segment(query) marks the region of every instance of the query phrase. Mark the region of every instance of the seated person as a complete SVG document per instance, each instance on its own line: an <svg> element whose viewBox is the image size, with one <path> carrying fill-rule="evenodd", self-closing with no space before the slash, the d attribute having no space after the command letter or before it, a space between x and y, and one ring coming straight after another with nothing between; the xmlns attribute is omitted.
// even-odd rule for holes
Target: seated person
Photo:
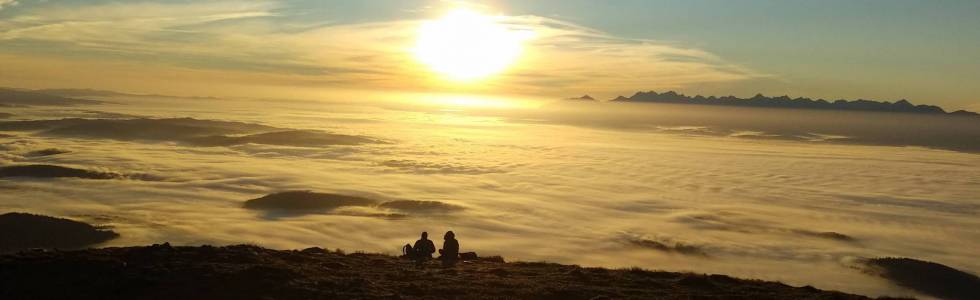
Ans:
<svg viewBox="0 0 980 300"><path fill-rule="evenodd" d="M419 265L430 259L432 259L432 255L435 251L435 247L433 242L427 238L428 236L427 232L422 232L421 237L418 241L416 241L413 247L411 256L415 259Z"/></svg>
<svg viewBox="0 0 980 300"><path fill-rule="evenodd" d="M439 258L443 263L443 265L450 266L454 265L458 261L459 251L459 242L455 239L455 235L452 231L448 231L444 236L444 240L443 249L438 250L441 255Z"/></svg>

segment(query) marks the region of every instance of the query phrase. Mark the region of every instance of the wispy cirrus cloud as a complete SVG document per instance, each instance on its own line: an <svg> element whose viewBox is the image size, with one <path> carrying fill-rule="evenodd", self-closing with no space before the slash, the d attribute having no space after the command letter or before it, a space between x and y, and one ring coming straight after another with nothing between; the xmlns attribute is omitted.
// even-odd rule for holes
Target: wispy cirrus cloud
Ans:
<svg viewBox="0 0 980 300"><path fill-rule="evenodd" d="M0 10L4 9L6 7L11 6L15 6L19 4L17 0L0 0Z"/></svg>
<svg viewBox="0 0 980 300"><path fill-rule="evenodd" d="M227 40L235 37L196 28L210 24L252 18L272 16L275 3L264 1L215 1L203 3L171 4L155 3L116 3L74 6L53 5L32 9L25 13L0 21L0 41L8 42L19 41L48 42L62 43L78 51L103 51L119 53L165 54L170 53L215 55L219 45L230 44Z"/></svg>
<svg viewBox="0 0 980 300"><path fill-rule="evenodd" d="M315 88L394 89L414 91L432 91L459 89L480 92L500 92L547 95L566 93L569 89L613 92L653 86L676 88L707 82L730 82L766 76L699 49L659 41L622 38L573 23L539 16L499 16L498 21L516 30L533 31L535 38L526 44L524 57L508 72L477 86L456 87L441 81L415 60L410 51L422 20L408 19L348 24L337 24L290 17L286 2L256 0L177 3L154 2L62 5L53 3L36 7L26 7L23 13L0 21L0 44L16 56L49 57L89 62L106 61L139 64L149 73L158 72L153 68L170 67L228 73L221 81L243 76L268 77L271 85Z"/></svg>

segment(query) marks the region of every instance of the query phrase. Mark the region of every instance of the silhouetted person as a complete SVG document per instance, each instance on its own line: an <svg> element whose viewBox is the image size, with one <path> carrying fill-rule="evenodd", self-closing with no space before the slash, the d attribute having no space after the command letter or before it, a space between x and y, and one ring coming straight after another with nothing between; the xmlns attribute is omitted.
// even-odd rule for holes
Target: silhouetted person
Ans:
<svg viewBox="0 0 980 300"><path fill-rule="evenodd" d="M413 255L418 265L421 266L424 262L432 259L432 254L435 253L435 247L433 242L430 239L429 241L427 232L422 232L421 237L418 241L415 242L413 249Z"/></svg>
<svg viewBox="0 0 980 300"><path fill-rule="evenodd" d="M444 237L443 249L438 250L441 255L439 259L441 260L444 266L450 266L455 265L458 260L459 254L459 243L455 238L455 234L451 231L447 231Z"/></svg>

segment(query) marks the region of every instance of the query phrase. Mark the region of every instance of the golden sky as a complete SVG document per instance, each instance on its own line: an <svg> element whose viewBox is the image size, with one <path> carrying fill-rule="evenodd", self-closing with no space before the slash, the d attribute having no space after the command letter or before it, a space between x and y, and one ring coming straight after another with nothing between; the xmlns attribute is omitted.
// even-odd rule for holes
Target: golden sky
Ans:
<svg viewBox="0 0 980 300"><path fill-rule="evenodd" d="M859 80L833 81L848 78L849 70L810 79L782 74L797 67L775 68L754 63L752 59L734 59L699 46L703 43L630 36L593 28L587 19L551 14L507 11L517 5L494 1L478 4L443 1L421 1L416 9L399 9L395 15L384 13L397 2L375 3L368 14L349 2L328 2L253 0L124 2L104 1L6 1L0 8L0 86L32 88L96 88L129 92L224 96L282 96L295 97L364 92L407 92L506 95L551 98L591 94L603 99L642 90L677 90L691 94L748 96L758 92L810 97L892 100L909 97L912 101L945 104L951 108L974 106L970 88L943 91L945 78L921 78L922 89L895 89L881 77L871 76ZM447 46L468 50L471 55L453 58L450 51L419 53L428 25L462 8L487 18L503 36L476 27L472 35L456 32L453 39L427 43L428 48ZM367 17L348 19L334 17L348 13ZM512 34L520 41L512 48L506 34ZM483 73L476 77L459 73Z"/></svg>

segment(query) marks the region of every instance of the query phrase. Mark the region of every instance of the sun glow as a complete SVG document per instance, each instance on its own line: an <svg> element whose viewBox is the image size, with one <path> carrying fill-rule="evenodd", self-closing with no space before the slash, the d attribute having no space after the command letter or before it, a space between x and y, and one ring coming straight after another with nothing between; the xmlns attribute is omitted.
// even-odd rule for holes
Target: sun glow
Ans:
<svg viewBox="0 0 980 300"><path fill-rule="evenodd" d="M413 50L418 60L434 71L453 81L471 81L488 77L501 72L516 61L522 52L523 44L532 34L528 31L512 30L497 22L496 18L483 15L467 9L455 9L441 19L424 22L420 29L416 46Z"/></svg>

